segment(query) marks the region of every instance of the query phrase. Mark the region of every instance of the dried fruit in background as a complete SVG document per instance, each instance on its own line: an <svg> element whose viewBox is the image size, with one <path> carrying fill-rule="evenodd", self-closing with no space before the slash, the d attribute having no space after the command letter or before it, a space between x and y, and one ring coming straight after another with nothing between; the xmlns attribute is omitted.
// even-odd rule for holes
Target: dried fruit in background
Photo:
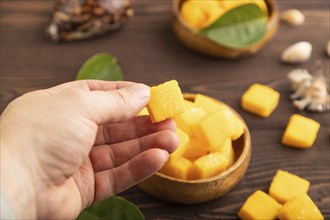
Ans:
<svg viewBox="0 0 330 220"><path fill-rule="evenodd" d="M317 71L312 76L306 69L297 69L292 71L288 73L288 78L291 83L294 93L289 97L294 100L293 103L299 110L307 109L305 110L316 112L325 112L330 110L329 79L324 76L322 67L319 62Z"/></svg>
<svg viewBox="0 0 330 220"><path fill-rule="evenodd" d="M296 64L306 62L311 56L312 49L312 45L308 42L304 41L302 41L292 45L286 49L284 51L281 55L281 61L285 63Z"/></svg>
<svg viewBox="0 0 330 220"><path fill-rule="evenodd" d="M302 25L305 21L305 17L303 13L299 10L297 9L290 9L283 12L281 17L283 21L284 21L293 26L298 26Z"/></svg>
<svg viewBox="0 0 330 220"><path fill-rule="evenodd" d="M70 41L90 38L96 35L100 35L112 30L118 29L127 19L133 15L132 0L58 0L55 3L50 24L46 30L46 34L53 40L57 42L60 41Z"/></svg>

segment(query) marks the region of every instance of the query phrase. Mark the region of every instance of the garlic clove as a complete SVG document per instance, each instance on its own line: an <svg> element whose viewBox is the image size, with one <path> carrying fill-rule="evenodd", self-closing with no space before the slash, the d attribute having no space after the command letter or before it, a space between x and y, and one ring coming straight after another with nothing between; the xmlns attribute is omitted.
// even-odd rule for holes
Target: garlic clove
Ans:
<svg viewBox="0 0 330 220"><path fill-rule="evenodd" d="M302 25L305 21L305 17L303 13L297 9L290 9L283 12L281 17L283 21L284 21L293 26L298 26Z"/></svg>
<svg viewBox="0 0 330 220"><path fill-rule="evenodd" d="M286 49L284 51L281 55L281 61L285 63L289 63L293 64L302 63L308 60L311 56L312 49L312 45L308 42L304 41L300 42L299 42L292 45Z"/></svg>
<svg viewBox="0 0 330 220"><path fill-rule="evenodd" d="M326 51L328 56L330 57L330 39L327 44Z"/></svg>

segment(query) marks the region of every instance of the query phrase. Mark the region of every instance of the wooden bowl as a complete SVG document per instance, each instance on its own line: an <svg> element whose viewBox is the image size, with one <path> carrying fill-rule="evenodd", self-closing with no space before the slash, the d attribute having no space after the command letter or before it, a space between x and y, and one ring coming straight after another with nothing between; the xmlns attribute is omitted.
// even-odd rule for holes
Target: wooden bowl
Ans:
<svg viewBox="0 0 330 220"><path fill-rule="evenodd" d="M203 36L194 33L195 31L189 27L182 17L181 18L180 10L182 3L186 0L173 0L174 24L173 22L174 31L179 39L187 46L192 49L197 51L214 57L234 59L237 58L250 56L260 51L273 37L277 31L279 24L279 12L277 6L273 0L265 0L268 8L269 14L269 20L267 24L267 28L265 36L261 40L254 44L250 46L237 49L224 46L216 43Z"/></svg>
<svg viewBox="0 0 330 220"><path fill-rule="evenodd" d="M138 185L142 190L154 197L165 201L183 204L194 204L209 201L218 198L226 193L236 186L244 175L248 167L251 155L251 143L250 134L247 126L244 133L239 139L234 141L233 145L235 153L235 161L233 165L225 171L213 177L204 179L194 180L183 180L174 178L158 172L154 175L140 183ZM194 100L195 96L194 94L185 94L184 97L189 100ZM227 105L217 100L216 101L227 106L237 115L241 118L236 111Z"/></svg>

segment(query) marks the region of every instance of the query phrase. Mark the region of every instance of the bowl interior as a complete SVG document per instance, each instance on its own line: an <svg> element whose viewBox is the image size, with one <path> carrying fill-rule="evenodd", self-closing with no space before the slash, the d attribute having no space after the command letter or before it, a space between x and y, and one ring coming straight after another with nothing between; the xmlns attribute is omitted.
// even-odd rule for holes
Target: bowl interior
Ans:
<svg viewBox="0 0 330 220"><path fill-rule="evenodd" d="M197 30L193 30L183 18L180 13L180 9L182 5L186 0L173 0L172 10L174 14L173 27L175 33L181 42L190 48L201 53L215 57L224 58L234 59L243 57L247 57L255 54L259 51L273 38L276 33L278 29L279 23L279 12L277 6L273 0L265 0L268 10L269 14L269 18L267 24L266 32L264 36L258 41L253 44L237 48L229 47L223 44L219 44L204 36L197 33Z"/></svg>
<svg viewBox="0 0 330 220"><path fill-rule="evenodd" d="M155 198L174 203L183 204L194 204L209 201L217 198L225 194L237 185L244 175L247 169L251 155L251 143L249 131L246 125L245 131L241 137L233 142L233 146L235 154L235 161L233 165L223 172L215 176L208 178L196 180L187 180L177 179L158 172L152 176L138 184L139 188ZM193 101L195 97L195 94L184 94L185 99ZM238 113L229 106L219 101L214 99L217 102L226 106L241 119Z"/></svg>
<svg viewBox="0 0 330 220"><path fill-rule="evenodd" d="M184 27L194 32L194 30L189 26L185 20L181 15L180 11L181 7L186 0L173 0L172 7L173 12L175 16L180 22ZM269 14L268 17L270 18L274 17L274 15L277 9L275 4L273 0L265 0Z"/></svg>
<svg viewBox="0 0 330 220"><path fill-rule="evenodd" d="M241 117L236 111L226 104L218 100L214 99L217 102L226 106L244 122L246 128L245 131L241 137L236 140L232 142L235 155L234 163L228 169L217 175L209 178L193 180L184 180L168 176L159 172L156 173L156 175L169 180L177 182L188 183L192 184L196 183L205 182L211 182L217 179L225 178L226 176L234 171L246 160L249 154L251 146L250 134L248 129L244 121ZM185 99L190 101L194 101L195 97L195 94L191 94L187 93L183 95Z"/></svg>

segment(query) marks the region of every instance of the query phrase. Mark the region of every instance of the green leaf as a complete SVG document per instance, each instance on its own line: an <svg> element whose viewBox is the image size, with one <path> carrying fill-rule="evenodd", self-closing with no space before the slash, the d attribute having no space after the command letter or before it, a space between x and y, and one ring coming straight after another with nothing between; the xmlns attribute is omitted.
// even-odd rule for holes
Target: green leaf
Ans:
<svg viewBox="0 0 330 220"><path fill-rule="evenodd" d="M116 58L108 54L101 53L95 55L90 58L83 64L78 73L76 77L76 80L88 79L94 79L112 81L122 80L122 72L120 67L117 63L117 62Z"/></svg>
<svg viewBox="0 0 330 220"><path fill-rule="evenodd" d="M248 46L253 44L257 42L262 39L266 32L267 20L264 13L257 5L253 4L246 4L229 11L209 26L201 30L199 33L200 34L219 44L221 44L230 48L240 48Z"/></svg>
<svg viewBox="0 0 330 220"><path fill-rule="evenodd" d="M110 219L131 220L144 220L144 217L140 210L132 203L120 197L114 196L112 197L107 199L101 202L96 203L91 206L87 208L82 212L80 214L77 219L78 220L106 220Z"/></svg>

